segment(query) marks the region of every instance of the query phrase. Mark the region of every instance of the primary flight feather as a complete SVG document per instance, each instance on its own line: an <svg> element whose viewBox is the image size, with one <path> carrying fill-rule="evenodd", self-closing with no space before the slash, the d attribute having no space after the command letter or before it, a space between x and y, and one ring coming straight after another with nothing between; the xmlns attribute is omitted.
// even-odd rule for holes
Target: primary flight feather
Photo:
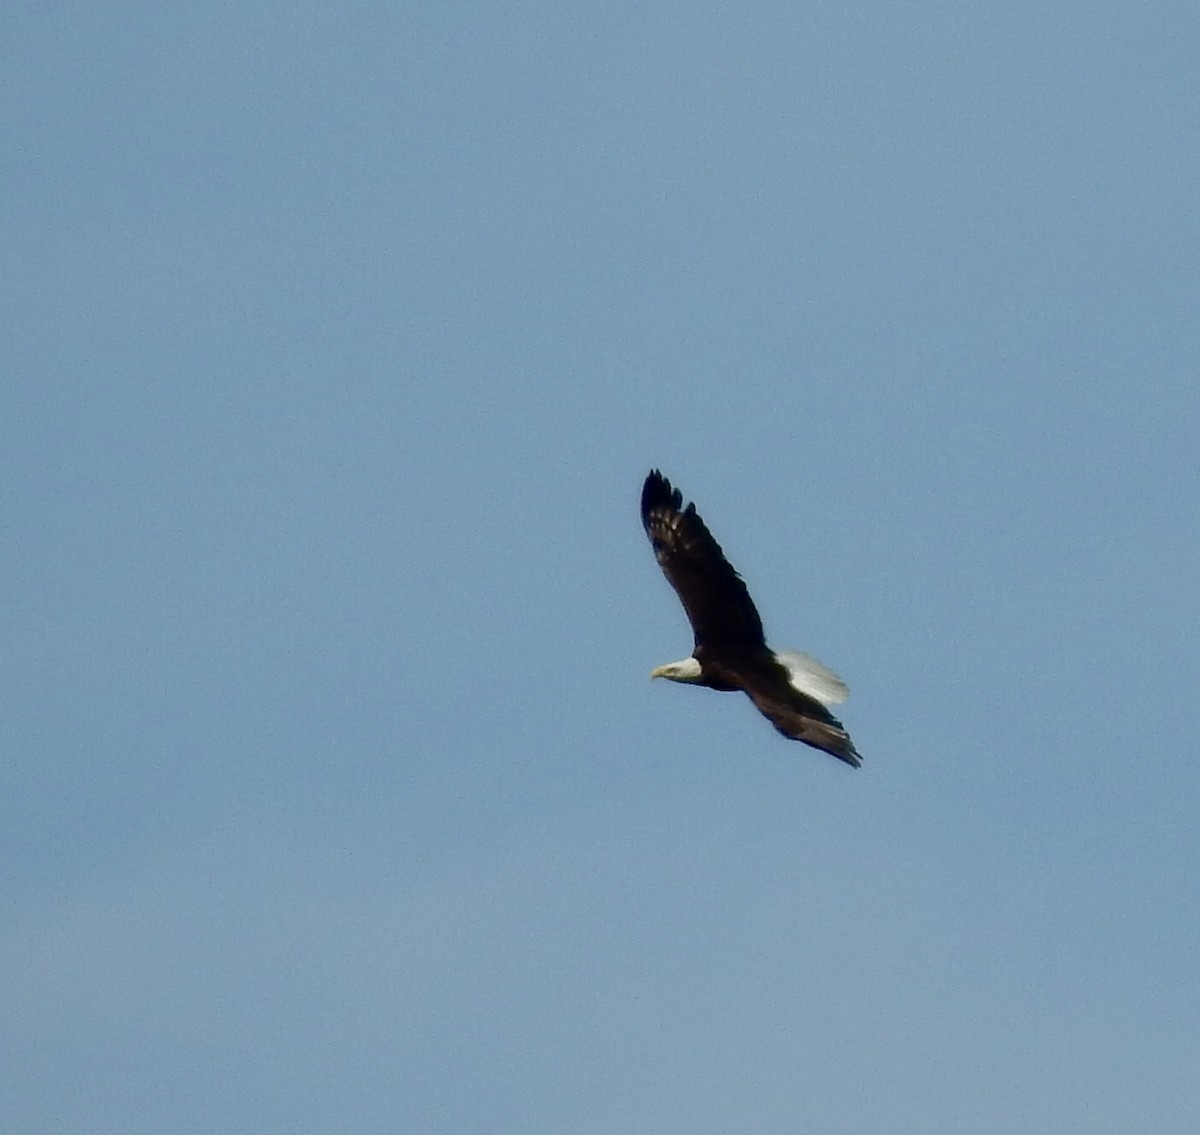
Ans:
<svg viewBox="0 0 1200 1135"><path fill-rule="evenodd" d="M794 652L773 652L766 644L761 620L744 582L730 564L691 502L684 506L682 494L656 469L644 482L641 504L642 521L660 567L680 598L694 631L694 653L688 658L656 668L651 675L723 691L743 691L782 735L822 750L857 768L862 759L845 728L827 707L845 700L848 692L843 681L812 657Z"/></svg>

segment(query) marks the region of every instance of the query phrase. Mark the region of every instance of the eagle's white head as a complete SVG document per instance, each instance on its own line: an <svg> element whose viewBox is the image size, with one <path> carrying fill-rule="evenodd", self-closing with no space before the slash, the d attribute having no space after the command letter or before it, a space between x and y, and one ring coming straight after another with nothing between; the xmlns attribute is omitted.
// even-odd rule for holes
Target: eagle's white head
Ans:
<svg viewBox="0 0 1200 1135"><path fill-rule="evenodd" d="M701 681L701 666L695 657L690 656L685 659L660 666L651 672L650 678L664 678L678 682L695 684Z"/></svg>

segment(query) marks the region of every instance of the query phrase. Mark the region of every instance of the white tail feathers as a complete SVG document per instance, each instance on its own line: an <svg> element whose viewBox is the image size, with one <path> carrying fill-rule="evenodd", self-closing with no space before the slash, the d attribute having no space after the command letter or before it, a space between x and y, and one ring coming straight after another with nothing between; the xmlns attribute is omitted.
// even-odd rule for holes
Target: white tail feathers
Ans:
<svg viewBox="0 0 1200 1135"><path fill-rule="evenodd" d="M775 658L788 672L790 683L794 688L828 706L843 703L850 692L844 681L816 659L804 653L792 651L780 651L775 653Z"/></svg>

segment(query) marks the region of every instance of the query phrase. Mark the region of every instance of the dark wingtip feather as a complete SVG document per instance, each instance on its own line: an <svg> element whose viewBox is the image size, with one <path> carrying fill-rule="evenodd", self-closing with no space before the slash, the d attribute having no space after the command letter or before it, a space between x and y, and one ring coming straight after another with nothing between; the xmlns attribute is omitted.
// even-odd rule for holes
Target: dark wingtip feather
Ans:
<svg viewBox="0 0 1200 1135"><path fill-rule="evenodd" d="M835 732L831 730L831 735L826 739L829 743L819 745L820 748L856 769L861 767L863 759L850 736L843 728Z"/></svg>
<svg viewBox="0 0 1200 1135"><path fill-rule="evenodd" d="M641 510L643 521L647 520L652 510L660 508L678 511L682 508L682 495L658 469L653 469L646 478L643 488L641 504Z"/></svg>
<svg viewBox="0 0 1200 1135"><path fill-rule="evenodd" d="M806 730L797 738L826 752L854 768L861 767L863 759L848 732L840 725L810 723L809 730Z"/></svg>

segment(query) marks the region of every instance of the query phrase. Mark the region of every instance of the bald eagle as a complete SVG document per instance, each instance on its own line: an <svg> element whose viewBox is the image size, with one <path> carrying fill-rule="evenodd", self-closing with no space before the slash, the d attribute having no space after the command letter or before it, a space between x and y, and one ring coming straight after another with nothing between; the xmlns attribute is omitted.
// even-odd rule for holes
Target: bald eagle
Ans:
<svg viewBox="0 0 1200 1135"><path fill-rule="evenodd" d="M656 668L651 675L722 691L743 691L782 735L824 751L857 768L862 759L845 728L827 707L844 701L849 692L844 682L815 659L796 652L773 652L766 644L761 620L744 582L728 561L691 502L684 508L682 494L656 469L645 479L641 503L642 521L660 567L680 599L694 630L694 650L691 657Z"/></svg>

